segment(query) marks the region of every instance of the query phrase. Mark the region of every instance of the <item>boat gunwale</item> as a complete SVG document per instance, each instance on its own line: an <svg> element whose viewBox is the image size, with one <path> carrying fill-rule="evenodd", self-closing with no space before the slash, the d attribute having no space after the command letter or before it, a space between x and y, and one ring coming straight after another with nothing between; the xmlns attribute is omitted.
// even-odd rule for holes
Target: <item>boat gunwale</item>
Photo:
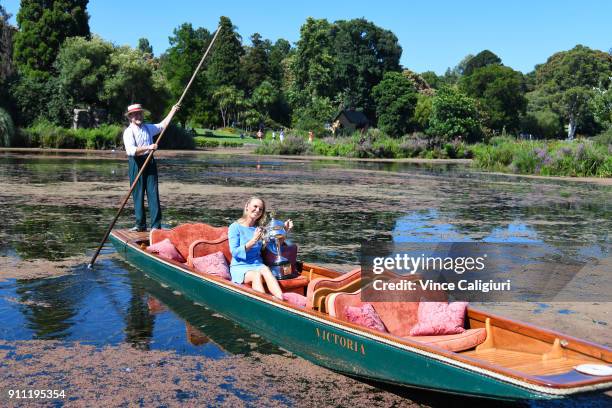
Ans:
<svg viewBox="0 0 612 408"><path fill-rule="evenodd" d="M557 382L499 365L495 365L479 359L431 345L372 330L328 315L317 311L301 308L275 299L270 295L257 292L250 288L242 286L212 275L204 276L194 272L185 264L150 253L140 247L139 243L146 239L131 239L126 235L121 233L128 230L112 230L111 235L140 254L147 256L159 263L164 263L181 272L215 284L236 293L247 296L313 320L319 320L334 327L368 339L428 357L451 365L460 368L528 389L555 396L561 396L609 388L612 386L612 376L608 376L562 383ZM609 350L607 347L569 336L550 330L536 327L522 322L516 321L468 307L468 310L483 316L490 317L496 321L504 321L527 327L535 332L551 335L555 334L588 346ZM118 233L122 235L125 239L121 238Z"/></svg>

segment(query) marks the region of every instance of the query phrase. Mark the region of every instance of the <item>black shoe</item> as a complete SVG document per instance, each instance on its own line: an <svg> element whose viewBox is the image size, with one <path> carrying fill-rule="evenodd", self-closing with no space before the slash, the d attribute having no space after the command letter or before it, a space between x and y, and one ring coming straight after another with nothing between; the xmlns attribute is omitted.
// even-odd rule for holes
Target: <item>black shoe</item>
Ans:
<svg viewBox="0 0 612 408"><path fill-rule="evenodd" d="M134 232L146 232L146 227L133 226L129 231Z"/></svg>

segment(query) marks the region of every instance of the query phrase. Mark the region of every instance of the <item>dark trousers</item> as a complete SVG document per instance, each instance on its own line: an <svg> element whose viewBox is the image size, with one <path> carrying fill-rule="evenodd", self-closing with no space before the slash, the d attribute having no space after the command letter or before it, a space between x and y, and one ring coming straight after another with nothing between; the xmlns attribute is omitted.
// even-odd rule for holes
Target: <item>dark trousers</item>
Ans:
<svg viewBox="0 0 612 408"><path fill-rule="evenodd" d="M147 199L150 215L152 228L161 228L161 223L162 215L160 206L158 186L158 174L155 160L153 157L145 170L139 179L132 193L134 204L136 222L135 226L146 229L146 217L144 203L144 195L146 190ZM145 161L147 156L129 156L129 171L130 185L132 184Z"/></svg>

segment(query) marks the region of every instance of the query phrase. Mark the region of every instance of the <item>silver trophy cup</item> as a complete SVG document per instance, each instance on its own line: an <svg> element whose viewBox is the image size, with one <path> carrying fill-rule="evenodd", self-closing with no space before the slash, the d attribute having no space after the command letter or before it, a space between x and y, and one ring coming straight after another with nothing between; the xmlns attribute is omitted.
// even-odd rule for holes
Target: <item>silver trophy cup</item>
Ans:
<svg viewBox="0 0 612 408"><path fill-rule="evenodd" d="M292 276L292 269L290 261L286 258L282 256L281 247L287 237L287 232L284 225L284 222L272 218L269 223L265 228L265 234L264 238L266 245L266 250L275 256L272 265L268 265L270 268L274 276L278 279L286 279Z"/></svg>

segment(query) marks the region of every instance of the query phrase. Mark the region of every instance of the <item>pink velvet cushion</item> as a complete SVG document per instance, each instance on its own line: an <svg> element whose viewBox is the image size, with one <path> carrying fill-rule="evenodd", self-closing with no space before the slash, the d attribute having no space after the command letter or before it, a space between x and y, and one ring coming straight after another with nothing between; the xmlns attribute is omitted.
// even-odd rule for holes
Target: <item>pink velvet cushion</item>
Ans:
<svg viewBox="0 0 612 408"><path fill-rule="evenodd" d="M198 272L206 273L212 275L228 280L231 280L231 276L229 270L225 257L221 251L216 252L205 256L195 258L194 257L192 261L194 269Z"/></svg>
<svg viewBox="0 0 612 408"><path fill-rule="evenodd" d="M464 332L464 320L468 302L455 302L451 303L441 302L425 302L421 301L419 305L418 312L418 320L416 325L414 325L410 331L411 336L447 335L454 334L459 334Z"/></svg>
<svg viewBox="0 0 612 408"><path fill-rule="evenodd" d="M306 307L306 297L297 293L289 292L285 293L283 293L283 300L286 301L291 304L302 308Z"/></svg>
<svg viewBox="0 0 612 408"><path fill-rule="evenodd" d="M167 238L146 248L149 253L159 254L159 256L179 262L184 263L185 259L183 257L169 239Z"/></svg>
<svg viewBox="0 0 612 408"><path fill-rule="evenodd" d="M377 312L374 309L372 305L368 303L365 303L360 306L348 306L345 313L346 319L350 322L375 330L382 332L387 332L385 327Z"/></svg>

